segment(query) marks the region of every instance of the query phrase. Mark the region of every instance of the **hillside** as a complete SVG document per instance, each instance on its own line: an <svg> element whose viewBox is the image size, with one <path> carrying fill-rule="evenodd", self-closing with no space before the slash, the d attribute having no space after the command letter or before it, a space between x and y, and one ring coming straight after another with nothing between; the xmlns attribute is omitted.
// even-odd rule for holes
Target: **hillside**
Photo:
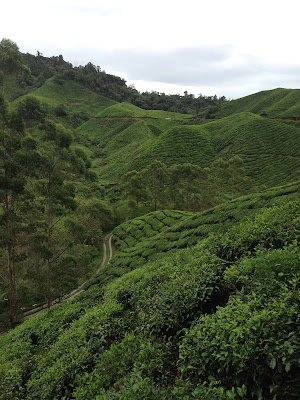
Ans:
<svg viewBox="0 0 300 400"><path fill-rule="evenodd" d="M299 328L299 293L298 289L300 253L296 243L300 238L299 183L257 195L244 197L204 213L192 215L177 214L152 214L123 226L131 239L126 246L132 248L134 237L142 243L161 234L155 241L159 245L167 236L167 229L178 233L184 240L186 230L204 228L196 242L190 234L190 247L160 254L154 262L144 261L133 271L113 265L105 268L86 292L46 313L32 318L0 338L0 350L1 398L8 400L17 398L36 399L62 398L69 399L148 399L159 400L191 398L212 399L246 398L281 399L296 399L300 392L298 354L300 343L296 333ZM145 231L150 222L152 231ZM141 227L144 232L136 236Z"/></svg>
<svg viewBox="0 0 300 400"><path fill-rule="evenodd" d="M300 133L298 128L270 119L261 117L249 112L237 113L215 121L208 121L199 125L194 125L194 120L185 116L181 119L176 113L173 117L165 117L149 119L143 116L148 112L131 106L126 108L126 116L121 116L125 106L117 104L102 111L103 117L89 120L77 129L77 135L79 142L93 149L95 155L94 164L100 175L114 181L122 174L132 169L139 170L154 160L160 160L167 165L188 162L205 167L210 166L214 160L220 157L227 159L236 155L243 159L246 173L252 180L253 186L260 187L264 186L268 187L289 182L298 179L300 171ZM108 111L110 117L104 117Z"/></svg>
<svg viewBox="0 0 300 400"><path fill-rule="evenodd" d="M86 88L80 84L70 80L66 80L61 82L54 78L50 78L40 87L31 91L28 95L22 96L15 100L13 104L17 104L27 96L35 96L38 100L47 105L52 113L54 108L60 105L63 105L67 114L82 113L86 113L89 115L95 115L100 110L115 104L114 100L101 96Z"/></svg>
<svg viewBox="0 0 300 400"><path fill-rule="evenodd" d="M300 144L298 90L274 89L229 102L223 97L166 95L154 92L140 93L120 78L106 73L92 64L76 67L58 57L22 55L13 41L4 38L0 43L0 144L0 400L193 400L292 400L300 398L299 282L300 248ZM113 258L100 269L103 237L113 237ZM26 311L46 302L49 310L25 320ZM53 301L62 298L80 286L82 290L78 296L51 306Z"/></svg>
<svg viewBox="0 0 300 400"><path fill-rule="evenodd" d="M268 187L293 181L299 178L300 170L300 131L295 127L248 113L238 113L226 118L206 124L205 129L210 133L216 156L226 158L236 154L240 156L244 161L246 171L256 185L267 185Z"/></svg>
<svg viewBox="0 0 300 400"><path fill-rule="evenodd" d="M222 105L220 110L217 112L217 116L221 118L236 113L245 112L249 112L270 118L277 118L297 120L300 118L300 89L285 89L280 88L257 93L235 100L233 100Z"/></svg>
<svg viewBox="0 0 300 400"><path fill-rule="evenodd" d="M117 103L101 111L94 117L77 128L76 135L78 142L85 146L92 149L94 153L94 167L98 174L105 178L113 180L118 180L120 176L133 168L134 160L141 157L141 154L149 149L159 136L165 131L173 127L192 121L191 116L161 111L149 110L144 110L128 103Z"/></svg>
<svg viewBox="0 0 300 400"><path fill-rule="evenodd" d="M114 229L114 240L119 251L115 256L112 262L113 266L128 268L132 269L152 259L158 259L167 252L176 249L184 248L188 246L194 245L208 236L213 233L221 234L227 231L229 227L245 219L252 218L258 212L267 205L270 207L278 202L284 203L294 199L299 199L300 182L281 187L275 188L271 190L254 195L245 196L200 213L192 213L169 211L157 211L121 224Z"/></svg>

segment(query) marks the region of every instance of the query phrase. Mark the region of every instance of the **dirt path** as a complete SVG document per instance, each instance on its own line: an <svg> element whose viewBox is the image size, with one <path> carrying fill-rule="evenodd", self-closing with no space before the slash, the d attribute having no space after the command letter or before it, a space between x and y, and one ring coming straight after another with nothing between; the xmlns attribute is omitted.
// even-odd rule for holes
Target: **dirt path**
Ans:
<svg viewBox="0 0 300 400"><path fill-rule="evenodd" d="M91 276L91 277L84 282L78 287L73 290L62 298L57 298L52 301L51 307L56 305L62 302L73 298L77 295L83 291L83 286L94 278L99 272L102 267L109 264L113 254L112 245L112 233L108 233L104 238L103 243L103 256L101 261L95 272ZM27 311L23 313L24 319L27 319L42 312L47 310L47 303L44 304ZM109 249L109 256L107 256L108 251L107 250L107 242Z"/></svg>

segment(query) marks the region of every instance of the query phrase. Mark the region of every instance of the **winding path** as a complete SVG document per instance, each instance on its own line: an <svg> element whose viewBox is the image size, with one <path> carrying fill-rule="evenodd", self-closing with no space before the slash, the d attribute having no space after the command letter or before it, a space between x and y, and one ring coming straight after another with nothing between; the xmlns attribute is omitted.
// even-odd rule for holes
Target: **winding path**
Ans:
<svg viewBox="0 0 300 400"><path fill-rule="evenodd" d="M91 277L84 282L78 287L73 290L68 294L61 298L57 298L52 301L51 306L54 306L63 301L66 301L73 298L83 291L83 286L94 278L99 272L102 267L109 264L111 259L113 255L112 244L112 240L113 234L109 233L104 237L103 244L103 256L101 261L95 272L91 276ZM23 314L24 319L27 319L42 312L47 310L47 303L39 306L25 312ZM109 249L109 257L107 254L107 242Z"/></svg>

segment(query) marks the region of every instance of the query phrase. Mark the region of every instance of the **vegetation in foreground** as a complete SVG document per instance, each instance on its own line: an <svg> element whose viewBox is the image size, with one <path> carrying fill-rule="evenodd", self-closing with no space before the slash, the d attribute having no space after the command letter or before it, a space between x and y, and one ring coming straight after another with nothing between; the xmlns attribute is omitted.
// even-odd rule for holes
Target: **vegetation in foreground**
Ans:
<svg viewBox="0 0 300 400"><path fill-rule="evenodd" d="M1 338L1 399L47 399L54 398L77 399L188 399L192 398L215 399L296 399L299 395L299 262L300 214L299 191L282 188L261 198L261 208L243 218L243 202L255 204L255 196L237 200L232 211L240 212L240 220L232 219L222 232L212 231L195 245L163 254L155 261L142 264L132 272L109 266L101 272L96 282L77 298L60 305L56 308L27 321ZM226 208L215 210L215 223L226 220Z"/></svg>

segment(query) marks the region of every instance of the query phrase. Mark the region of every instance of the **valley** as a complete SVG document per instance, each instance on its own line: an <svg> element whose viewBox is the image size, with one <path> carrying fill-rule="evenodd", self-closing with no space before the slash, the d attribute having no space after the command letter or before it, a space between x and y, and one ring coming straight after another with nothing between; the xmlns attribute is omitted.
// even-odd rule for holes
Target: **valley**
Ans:
<svg viewBox="0 0 300 400"><path fill-rule="evenodd" d="M75 68L61 57L21 54L16 44L3 38L0 47L0 57L6 60L6 48L19 61L8 69L0 62L3 83L0 98L0 328L0 400L96 399L160 400L297 399L300 393L299 366L300 165L300 89L273 89L230 101L215 96L171 95L137 91L120 78L106 73L90 63Z"/></svg>

